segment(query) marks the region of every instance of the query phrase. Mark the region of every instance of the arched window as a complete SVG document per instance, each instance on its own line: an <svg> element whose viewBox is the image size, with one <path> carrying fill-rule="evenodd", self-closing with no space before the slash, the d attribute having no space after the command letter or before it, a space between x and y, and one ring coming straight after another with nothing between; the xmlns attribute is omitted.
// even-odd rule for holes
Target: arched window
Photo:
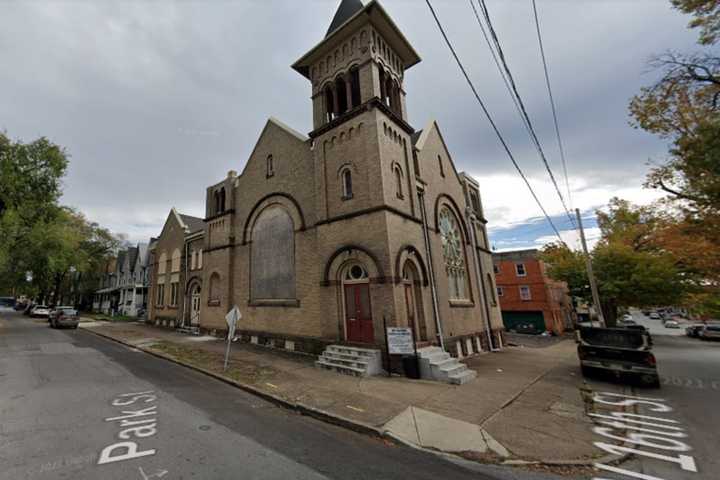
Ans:
<svg viewBox="0 0 720 480"><path fill-rule="evenodd" d="M181 261L181 253L180 249L175 249L172 254L171 261L171 272L178 272L180 271Z"/></svg>
<svg viewBox="0 0 720 480"><path fill-rule="evenodd" d="M359 71L357 67L352 67L349 75L351 90L351 100L353 108L359 106L361 102L361 94L359 76Z"/></svg>
<svg viewBox="0 0 720 480"><path fill-rule="evenodd" d="M295 265L294 225L291 217L285 209L279 206L270 206L261 213L255 222L252 232L251 259L251 296L253 300L284 300L296 298Z"/></svg>
<svg viewBox="0 0 720 480"><path fill-rule="evenodd" d="M274 174L274 168L273 157L272 155L268 155L266 162L266 177L268 178L273 176Z"/></svg>
<svg viewBox="0 0 720 480"><path fill-rule="evenodd" d="M334 97L333 90L329 84L325 88L325 96L326 118L326 122L329 122L333 120L335 116Z"/></svg>
<svg viewBox="0 0 720 480"><path fill-rule="evenodd" d="M158 262L158 275L162 275L166 273L167 263L167 256L165 252L162 252L159 257Z"/></svg>
<svg viewBox="0 0 720 480"><path fill-rule="evenodd" d="M348 110L348 99L346 83L342 77L338 77L335 82L335 88L337 99L338 114L342 114Z"/></svg>
<svg viewBox="0 0 720 480"><path fill-rule="evenodd" d="M467 293L467 278L463 243L458 221L453 213L447 207L443 206L439 215L439 226L442 243L442 250L449 287L449 296L451 300L465 300L468 298Z"/></svg>
<svg viewBox="0 0 720 480"><path fill-rule="evenodd" d="M220 275L216 272L211 275L209 283L209 302L217 304L221 303L220 302Z"/></svg>
<svg viewBox="0 0 720 480"><path fill-rule="evenodd" d="M342 191L342 199L346 200L353 197L352 180L352 174L349 167L344 169L341 173Z"/></svg>
<svg viewBox="0 0 720 480"><path fill-rule="evenodd" d="M397 165L394 169L396 188L396 192L397 198L402 199L404 198L403 193L403 186L402 188L403 181L401 168Z"/></svg>

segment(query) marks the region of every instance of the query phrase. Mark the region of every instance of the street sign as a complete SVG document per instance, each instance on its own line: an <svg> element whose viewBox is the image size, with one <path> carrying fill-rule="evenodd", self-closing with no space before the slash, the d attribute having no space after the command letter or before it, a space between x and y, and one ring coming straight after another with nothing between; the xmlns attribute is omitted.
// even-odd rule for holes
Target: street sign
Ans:
<svg viewBox="0 0 720 480"><path fill-rule="evenodd" d="M233 308L226 314L225 319L228 325L228 338L232 340L234 336L235 331L237 322L242 318L242 314L237 306L233 306Z"/></svg>
<svg viewBox="0 0 720 480"><path fill-rule="evenodd" d="M387 334L388 354L394 354L411 355L415 353L412 329L407 327L387 327Z"/></svg>
<svg viewBox="0 0 720 480"><path fill-rule="evenodd" d="M228 363L229 359L230 351L231 344L234 337L237 323L242 317L242 315L238 307L236 305L226 314L225 319L228 325L228 331L226 352L224 366L224 371L227 370Z"/></svg>

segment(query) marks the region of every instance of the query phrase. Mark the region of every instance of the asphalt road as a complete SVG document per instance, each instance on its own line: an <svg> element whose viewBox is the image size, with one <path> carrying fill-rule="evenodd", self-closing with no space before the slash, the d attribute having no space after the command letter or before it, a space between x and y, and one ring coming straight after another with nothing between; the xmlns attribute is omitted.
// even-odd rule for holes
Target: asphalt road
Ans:
<svg viewBox="0 0 720 480"><path fill-rule="evenodd" d="M53 330L44 321L0 311L0 479L125 479L346 479L536 479L548 477L506 468L490 467L464 467L431 454L391 444L295 414L207 376L79 330Z"/></svg>
<svg viewBox="0 0 720 480"><path fill-rule="evenodd" d="M653 329L654 351L662 381L661 389L648 389L636 388L635 393L639 396L661 398L663 404L672 409L666 412L652 412L649 405L641 406L641 413L674 421L671 426L680 427L687 436L677 439L689 447L688 451L638 446L641 450L672 457L687 455L693 458L697 472L682 469L676 462L663 459L639 456L621 466L625 469L651 476L646 479L658 478L664 480L717 480L720 476L720 456L717 451L720 444L720 342L709 342L677 335L678 330L660 328ZM642 313L634 312L635 320L643 324L654 322L661 325L659 320L644 320ZM623 474L603 474L602 478L624 480L632 477Z"/></svg>

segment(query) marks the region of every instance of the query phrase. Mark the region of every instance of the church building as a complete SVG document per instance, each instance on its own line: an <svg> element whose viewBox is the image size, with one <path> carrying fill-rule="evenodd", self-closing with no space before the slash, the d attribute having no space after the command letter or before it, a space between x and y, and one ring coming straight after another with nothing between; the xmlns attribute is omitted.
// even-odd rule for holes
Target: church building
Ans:
<svg viewBox="0 0 720 480"><path fill-rule="evenodd" d="M207 188L202 249L202 281L198 280L197 322L202 331L226 331L225 315L236 304L242 313L237 332L245 341L318 355L331 345L380 350L385 349L385 327L411 327L418 348L440 348L459 358L502 347L502 323L478 182L456 169L437 123L430 120L422 130L415 130L407 117L405 82L407 73L421 58L377 0L364 4L359 0L342 0L324 38L291 66L308 81L311 90L313 130L305 136L273 118L268 120L241 174L231 170L223 180Z"/></svg>

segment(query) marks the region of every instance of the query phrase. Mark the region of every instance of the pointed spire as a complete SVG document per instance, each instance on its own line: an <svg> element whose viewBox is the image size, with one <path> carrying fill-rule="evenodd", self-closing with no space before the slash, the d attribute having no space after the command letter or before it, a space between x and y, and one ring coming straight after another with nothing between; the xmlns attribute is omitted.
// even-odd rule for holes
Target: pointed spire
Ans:
<svg viewBox="0 0 720 480"><path fill-rule="evenodd" d="M326 34L326 38L339 27L364 8L364 6L361 0L342 0L337 10L329 28Z"/></svg>

